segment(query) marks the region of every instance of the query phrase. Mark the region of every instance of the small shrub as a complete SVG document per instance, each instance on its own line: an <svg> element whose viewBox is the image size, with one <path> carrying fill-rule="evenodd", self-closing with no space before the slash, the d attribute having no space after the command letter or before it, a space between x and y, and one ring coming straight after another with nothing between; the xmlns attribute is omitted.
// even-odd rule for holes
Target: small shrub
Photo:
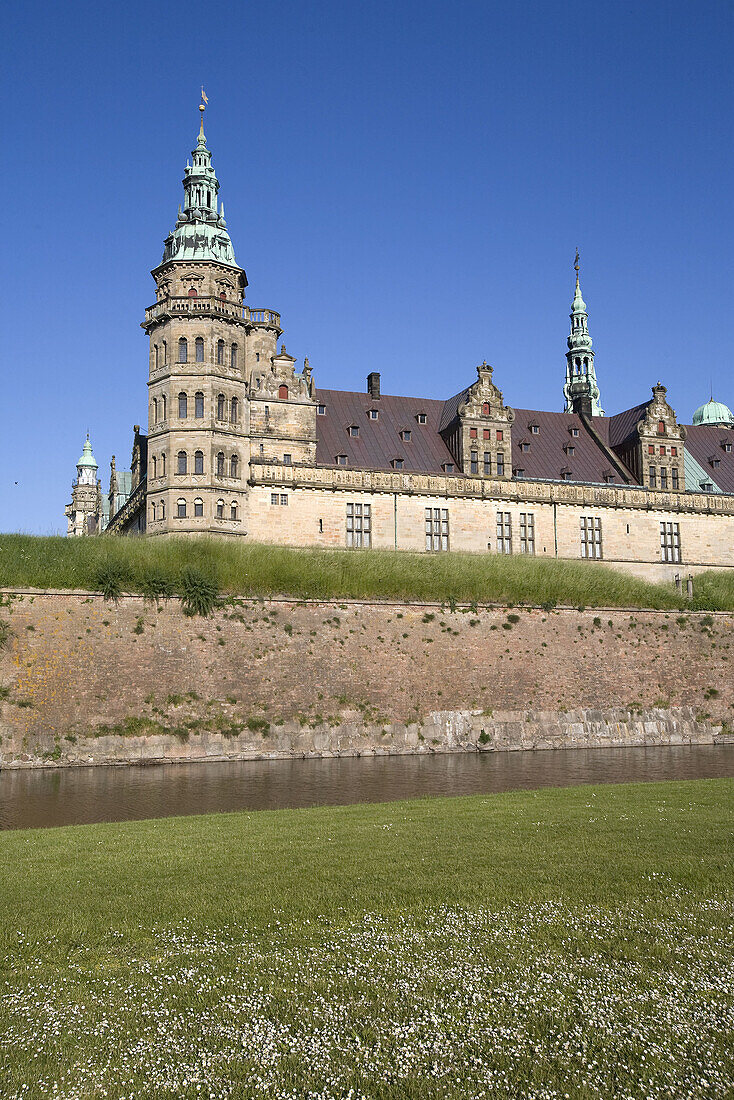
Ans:
<svg viewBox="0 0 734 1100"><path fill-rule="evenodd" d="M601 627L602 623L602 622L601 618L597 616L598 617L594 617L593 622L594 627Z"/></svg>
<svg viewBox="0 0 734 1100"><path fill-rule="evenodd" d="M422 620L423 623L428 623L432 622L435 618L435 613L424 613Z"/></svg>
<svg viewBox="0 0 734 1100"><path fill-rule="evenodd" d="M142 617L138 616L136 619L136 623L133 628L132 632L137 635L144 633L144 622Z"/></svg>
<svg viewBox="0 0 734 1100"><path fill-rule="evenodd" d="M255 716L251 716L246 720L246 725L249 730L253 732L261 732L264 734L268 732L270 728L270 724L268 720L264 718L260 718Z"/></svg>
<svg viewBox="0 0 734 1100"><path fill-rule="evenodd" d="M181 605L184 615L191 617L198 616L209 617L219 602L218 588L214 580L198 569L190 566L182 571L180 585Z"/></svg>
<svg viewBox="0 0 734 1100"><path fill-rule="evenodd" d="M517 624L520 620L520 616L514 613L507 615L507 621L511 624Z"/></svg>
<svg viewBox="0 0 734 1100"><path fill-rule="evenodd" d="M175 594L175 585L172 578L162 570L153 568L142 575L138 583L141 593L146 601L153 602L160 600L167 600Z"/></svg>
<svg viewBox="0 0 734 1100"><path fill-rule="evenodd" d="M478 739L479 743L483 745L487 744L490 740L490 735L483 729L480 734Z"/></svg>
<svg viewBox="0 0 734 1100"><path fill-rule="evenodd" d="M102 594L105 600L117 602L122 594L125 577L124 572L120 564L111 560L101 564L97 569L94 579L94 585Z"/></svg>

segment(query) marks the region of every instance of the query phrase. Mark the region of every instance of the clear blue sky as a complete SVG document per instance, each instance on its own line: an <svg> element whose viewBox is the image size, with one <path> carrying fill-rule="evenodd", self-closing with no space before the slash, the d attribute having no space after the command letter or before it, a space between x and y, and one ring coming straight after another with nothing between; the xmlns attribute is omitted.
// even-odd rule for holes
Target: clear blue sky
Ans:
<svg viewBox="0 0 734 1100"><path fill-rule="evenodd" d="M732 55L734 7L728 0L652 0L643 4L420 0L269 2L26 2L5 12L3 109L4 424L0 439L0 530L65 531L63 511L88 427L106 490L111 453L128 466L133 423L146 424L147 347L139 322L154 296L149 270L158 264L180 200L182 169L196 139L200 83L210 98L206 127L238 261L248 271L248 303L281 310L289 353L310 357L318 386L362 389L369 370L382 371L383 392L445 397L473 379L476 363L487 357L508 404L560 410L575 250L578 244L602 398L608 413L638 402L662 379L682 421L707 397L712 375L717 397L734 404Z"/></svg>

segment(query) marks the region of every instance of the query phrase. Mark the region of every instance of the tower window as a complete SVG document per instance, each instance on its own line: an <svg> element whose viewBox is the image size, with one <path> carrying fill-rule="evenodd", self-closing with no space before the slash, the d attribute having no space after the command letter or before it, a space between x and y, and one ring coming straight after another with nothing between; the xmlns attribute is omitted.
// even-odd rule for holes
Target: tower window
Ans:
<svg viewBox="0 0 734 1100"><path fill-rule="evenodd" d="M217 399L217 419L221 421L225 419L225 409L226 405L225 396L220 393Z"/></svg>
<svg viewBox="0 0 734 1100"><path fill-rule="evenodd" d="M488 402L484 402L482 406L482 413L485 417L490 415L490 405Z"/></svg>
<svg viewBox="0 0 734 1100"><path fill-rule="evenodd" d="M188 291L188 298L194 299L198 297L196 288L192 286Z"/></svg>
<svg viewBox="0 0 734 1100"><path fill-rule="evenodd" d="M286 384L279 385L278 396L281 399L287 399L289 394L288 387Z"/></svg>
<svg viewBox="0 0 734 1100"><path fill-rule="evenodd" d="M204 362L204 342L202 337L197 337L195 341L195 356L196 362Z"/></svg>
<svg viewBox="0 0 734 1100"><path fill-rule="evenodd" d="M158 422L158 402L155 397L152 402L153 416L153 422L156 423Z"/></svg>
<svg viewBox="0 0 734 1100"><path fill-rule="evenodd" d="M177 518L186 518L186 503L185 499L179 499L177 502Z"/></svg>
<svg viewBox="0 0 734 1100"><path fill-rule="evenodd" d="M200 391L195 394L195 418L203 418L204 414L204 393Z"/></svg>
<svg viewBox="0 0 734 1100"><path fill-rule="evenodd" d="M178 346L178 363L185 363L188 361L187 348L187 340L183 337L179 339Z"/></svg>
<svg viewBox="0 0 734 1100"><path fill-rule="evenodd" d="M237 502L232 502L230 509L230 519L236 522L237 518Z"/></svg>
<svg viewBox="0 0 734 1100"><path fill-rule="evenodd" d="M206 193L207 199L207 206L211 207L211 193L208 189Z"/></svg>
<svg viewBox="0 0 734 1100"><path fill-rule="evenodd" d="M187 472L187 453L184 451L179 451L177 455L177 473L184 476Z"/></svg>
<svg viewBox="0 0 734 1100"><path fill-rule="evenodd" d="M663 490L667 490L668 486L667 471L667 467L660 467L660 488Z"/></svg>
<svg viewBox="0 0 734 1100"><path fill-rule="evenodd" d="M673 466L671 469L671 475L672 489L676 492L679 488L679 472L677 467Z"/></svg>
<svg viewBox="0 0 734 1100"><path fill-rule="evenodd" d="M156 456L152 456L151 462L152 464L152 478L155 479L157 475L156 470L157 465L157 461Z"/></svg>
<svg viewBox="0 0 734 1100"><path fill-rule="evenodd" d="M161 501L159 505L159 517L161 520L165 520L165 510L166 506L164 501Z"/></svg>
<svg viewBox="0 0 734 1100"><path fill-rule="evenodd" d="M203 517L203 500L200 498L196 498L194 501L194 517Z"/></svg>
<svg viewBox="0 0 734 1100"><path fill-rule="evenodd" d="M238 358L237 345L232 343L231 350L231 367L233 370L237 369Z"/></svg>
<svg viewBox="0 0 734 1100"><path fill-rule="evenodd" d="M504 453L498 452L496 456L496 473L498 477L504 476Z"/></svg>
<svg viewBox="0 0 734 1100"><path fill-rule="evenodd" d="M232 454L230 461L230 478L237 478L238 474L238 458L237 454Z"/></svg>
<svg viewBox="0 0 734 1100"><path fill-rule="evenodd" d="M163 356L163 364L166 365L167 363L167 343L165 340L162 342Z"/></svg>
<svg viewBox="0 0 734 1100"><path fill-rule="evenodd" d="M154 368L157 370L159 366L159 347L156 343L154 346Z"/></svg>
<svg viewBox="0 0 734 1100"><path fill-rule="evenodd" d="M217 344L217 365L224 365L224 355L225 345L223 340L219 340Z"/></svg>
<svg viewBox="0 0 734 1100"><path fill-rule="evenodd" d="M483 470L484 476L491 476L491 456L490 452L484 452L483 457Z"/></svg>
<svg viewBox="0 0 734 1100"><path fill-rule="evenodd" d="M478 474L478 453L475 449L470 452L470 473L474 475Z"/></svg>
<svg viewBox="0 0 734 1100"><path fill-rule="evenodd" d="M657 472L655 466L649 466L649 484L650 488L657 488Z"/></svg>
<svg viewBox="0 0 734 1100"><path fill-rule="evenodd" d="M220 499L217 501L216 508L216 518L220 519L224 519L224 501Z"/></svg>
<svg viewBox="0 0 734 1100"><path fill-rule="evenodd" d="M238 420L238 400L235 396L231 400L231 423L236 424Z"/></svg>
<svg viewBox="0 0 734 1100"><path fill-rule="evenodd" d="M225 454L221 451L217 453L216 460L216 475L219 477L225 477Z"/></svg>
<svg viewBox="0 0 734 1100"><path fill-rule="evenodd" d="M658 434L663 435L665 434L666 428L664 420L658 420L658 426L657 430Z"/></svg>
<svg viewBox="0 0 734 1100"><path fill-rule="evenodd" d="M202 451L196 450L194 457L194 474L204 474L204 456Z"/></svg>
<svg viewBox="0 0 734 1100"><path fill-rule="evenodd" d="M165 478L166 472L166 454L167 453L163 452L160 457L161 457L161 476Z"/></svg>
<svg viewBox="0 0 734 1100"><path fill-rule="evenodd" d="M178 413L179 419L183 419L187 418L187 394L184 392L180 392L178 396Z"/></svg>

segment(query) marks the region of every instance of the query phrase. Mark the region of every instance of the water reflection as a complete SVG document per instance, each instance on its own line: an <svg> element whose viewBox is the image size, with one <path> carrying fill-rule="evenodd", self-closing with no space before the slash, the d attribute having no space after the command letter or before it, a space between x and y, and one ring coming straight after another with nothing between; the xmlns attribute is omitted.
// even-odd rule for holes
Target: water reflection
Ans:
<svg viewBox="0 0 734 1100"><path fill-rule="evenodd" d="M687 746L675 747L595 749L316 760L289 760L11 771L0 772L0 829L39 827L240 810L250 810L392 800L411 797L501 792L505 790L581 784L734 776L734 746Z"/></svg>

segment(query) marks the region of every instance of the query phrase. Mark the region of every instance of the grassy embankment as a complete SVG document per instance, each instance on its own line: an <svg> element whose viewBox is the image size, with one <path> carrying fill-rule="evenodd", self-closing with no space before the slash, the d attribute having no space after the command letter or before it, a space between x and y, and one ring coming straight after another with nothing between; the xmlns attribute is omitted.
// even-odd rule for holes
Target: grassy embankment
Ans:
<svg viewBox="0 0 734 1100"><path fill-rule="evenodd" d="M639 607L673 609L734 610L734 573L713 572L695 577L695 600L682 600L671 585L652 585L595 563L496 555L449 554L425 555L386 551L302 550L220 540L73 539L2 535L0 539L0 587L79 588L93 590L141 592L148 595L180 593L199 577L209 578L218 590L232 595L253 596L288 595L300 598L368 598L445 602L449 601L512 604Z"/></svg>
<svg viewBox="0 0 734 1100"><path fill-rule="evenodd" d="M568 1097L724 1098L734 1091L733 874L734 783L729 779L532 792L334 808L224 815L0 834L0 1095L25 1099L249 1097L389 1098Z"/></svg>

